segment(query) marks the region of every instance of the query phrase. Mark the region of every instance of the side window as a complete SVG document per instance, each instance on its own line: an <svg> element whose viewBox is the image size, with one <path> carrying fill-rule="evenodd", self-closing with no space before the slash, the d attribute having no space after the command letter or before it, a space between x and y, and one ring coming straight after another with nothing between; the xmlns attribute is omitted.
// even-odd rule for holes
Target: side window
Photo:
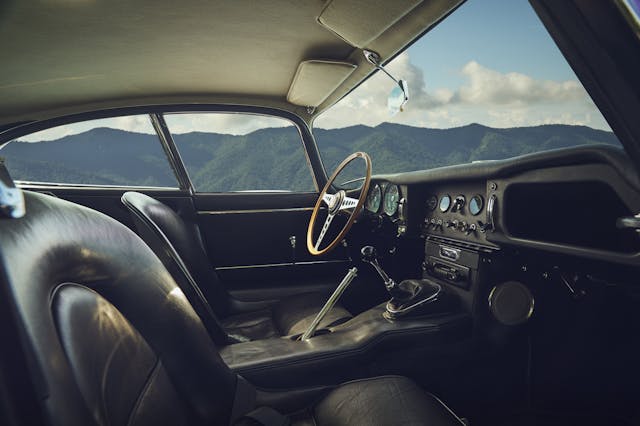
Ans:
<svg viewBox="0 0 640 426"><path fill-rule="evenodd" d="M5 163L13 179L23 183L64 184L102 186L178 187L176 178L148 116L147 115L117 117L73 123L55 127L28 135L11 141L0 150L0 157L5 158Z"/></svg>
<svg viewBox="0 0 640 426"><path fill-rule="evenodd" d="M299 132L293 123L283 118L242 113L177 113L164 116L196 192L273 191L284 191L305 192L316 191Z"/></svg>

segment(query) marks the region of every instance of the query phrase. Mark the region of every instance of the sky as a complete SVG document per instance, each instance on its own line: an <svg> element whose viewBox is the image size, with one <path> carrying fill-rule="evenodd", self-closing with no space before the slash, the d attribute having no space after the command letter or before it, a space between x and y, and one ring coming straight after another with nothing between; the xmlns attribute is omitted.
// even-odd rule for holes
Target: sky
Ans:
<svg viewBox="0 0 640 426"><path fill-rule="evenodd" d="M387 65L387 69L397 78L407 80L409 87L409 101L403 112L390 116L386 106L386 100L395 83L380 71L341 101L322 114L314 123L315 128L339 128L360 124L375 126L383 122L392 122L421 127L448 128L477 123L492 127L516 127L558 123L580 125L606 130L610 129L526 0L468 0L465 4ZM192 131L214 131L220 133L243 134L264 127L280 127L284 121L258 116L252 117L225 114L212 117L179 115L167 120L171 130L177 133ZM146 116L136 116L105 120L97 123L80 123L31 135L21 139L28 141L54 139L103 125L137 132L154 133Z"/></svg>
<svg viewBox="0 0 640 426"><path fill-rule="evenodd" d="M378 73L316 120L315 126L323 128L343 127L355 124L375 125L387 121L422 127L447 128L476 123L494 127L514 127L558 123L584 125L600 129L611 130L595 106L527 1L523 0L470 0L386 66L396 78L408 80L409 88L409 101L404 111L390 118L386 108L386 97L395 84L390 78Z"/></svg>

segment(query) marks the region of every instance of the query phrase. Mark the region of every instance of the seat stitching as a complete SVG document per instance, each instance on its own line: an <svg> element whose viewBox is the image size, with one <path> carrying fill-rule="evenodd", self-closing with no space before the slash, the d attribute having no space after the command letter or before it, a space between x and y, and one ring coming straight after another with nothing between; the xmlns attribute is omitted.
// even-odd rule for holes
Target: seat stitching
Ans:
<svg viewBox="0 0 640 426"><path fill-rule="evenodd" d="M141 403L150 387L153 380L156 375L160 370L161 362L159 358L157 358L155 363L148 375L135 403L132 408L127 421L127 426L131 425L135 414L136 414Z"/></svg>

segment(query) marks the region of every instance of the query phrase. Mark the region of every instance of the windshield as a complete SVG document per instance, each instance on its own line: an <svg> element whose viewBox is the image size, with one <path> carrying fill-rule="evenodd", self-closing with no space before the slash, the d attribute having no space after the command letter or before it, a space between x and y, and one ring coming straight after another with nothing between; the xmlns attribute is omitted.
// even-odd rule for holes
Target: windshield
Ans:
<svg viewBox="0 0 640 426"><path fill-rule="evenodd" d="M402 111L391 117L387 108L387 97L395 83L380 71L318 118L314 124L314 134L326 168L329 173L346 155L359 150L367 152L372 158L374 173L402 172L477 161L502 159L529 153L578 145L602 143L621 147L619 142L528 3L523 0L492 0L476 1L470 0L386 66L393 76L407 80L409 87L409 101Z"/></svg>

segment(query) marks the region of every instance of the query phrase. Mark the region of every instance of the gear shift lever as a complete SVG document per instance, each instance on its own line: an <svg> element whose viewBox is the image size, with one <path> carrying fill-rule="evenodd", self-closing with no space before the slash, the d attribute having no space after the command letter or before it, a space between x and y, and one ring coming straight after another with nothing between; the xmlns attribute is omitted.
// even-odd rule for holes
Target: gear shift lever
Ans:
<svg viewBox="0 0 640 426"><path fill-rule="evenodd" d="M392 297L407 297L407 292L398 287L397 283L393 279L389 277L379 264L377 257L376 249L372 246L364 246L361 250L361 257L362 261L371 264L381 277L384 283L387 290Z"/></svg>

